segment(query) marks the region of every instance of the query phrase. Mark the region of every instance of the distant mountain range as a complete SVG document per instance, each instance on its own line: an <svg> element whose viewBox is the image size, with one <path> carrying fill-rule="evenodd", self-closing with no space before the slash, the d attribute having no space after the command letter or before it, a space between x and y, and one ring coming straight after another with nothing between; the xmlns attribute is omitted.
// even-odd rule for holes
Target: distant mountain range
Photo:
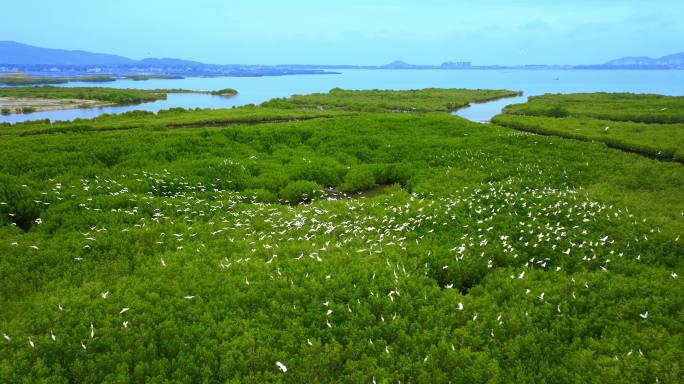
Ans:
<svg viewBox="0 0 684 384"><path fill-rule="evenodd" d="M9 41L0 41L0 72L23 72L33 74L49 74L53 76L65 76L89 74L110 74L114 75L127 74L166 74L184 76L233 76L237 77L276 76L300 74L332 74L336 73L318 69L308 68L304 69L282 68L272 66L250 65L217 65L173 58L148 58L137 60L115 55L89 52L77 50L73 51L67 50L42 48Z"/></svg>
<svg viewBox="0 0 684 384"><path fill-rule="evenodd" d="M604 64L608 66L684 66L684 52L656 58L652 58L643 56L639 57L628 57L612 60Z"/></svg>
<svg viewBox="0 0 684 384"><path fill-rule="evenodd" d="M205 64L199 62L170 58L148 58L141 60L134 60L126 57L115 55L89 52L78 50L69 50L42 48L23 44L11 41L0 41L0 64L29 65L85 66L104 65L131 65L154 66L204 66Z"/></svg>
<svg viewBox="0 0 684 384"><path fill-rule="evenodd" d="M415 65L400 61L378 66L330 65L303 65L299 64L270 66L258 65L217 65L172 58L150 58L136 60L121 56L92 52L42 48L9 41L0 41L0 72L15 70L33 72L57 71L62 72L114 73L157 72L190 76L196 75L219 76L265 76L299 74L328 74L327 69L496 69L504 68L521 69L684 69L684 52L658 58L640 57L628 57L612 60L603 64L576 66L570 65L474 66L469 62L445 62L440 65Z"/></svg>
<svg viewBox="0 0 684 384"><path fill-rule="evenodd" d="M10 41L0 41L0 64L30 65L76 65L80 66L93 65L122 64L134 64L135 60L120 56L107 54L95 53L77 50L73 51L58 49L51 49L32 46Z"/></svg>

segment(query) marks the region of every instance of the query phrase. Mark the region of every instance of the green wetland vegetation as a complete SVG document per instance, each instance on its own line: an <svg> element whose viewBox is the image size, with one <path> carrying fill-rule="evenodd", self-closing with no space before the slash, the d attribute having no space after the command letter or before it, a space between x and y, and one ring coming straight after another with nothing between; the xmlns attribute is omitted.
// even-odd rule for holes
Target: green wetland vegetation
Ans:
<svg viewBox="0 0 684 384"><path fill-rule="evenodd" d="M116 77L108 76L93 76L71 77L44 77L22 76L6 76L0 77L0 85L18 86L27 85L35 85L62 84L76 81L85 82L112 82L118 79Z"/></svg>
<svg viewBox="0 0 684 384"><path fill-rule="evenodd" d="M137 81L143 81L153 79L183 79L183 76L166 74L135 74L119 76L101 75L70 77L53 77L31 76L12 74L13 75L0 76L0 85L16 86L33 85L65 84L71 82L112 82L121 79L125 79Z"/></svg>
<svg viewBox="0 0 684 384"><path fill-rule="evenodd" d="M183 76L166 74L138 74L134 75L127 75L123 78L138 81L143 81L153 79L181 79L185 78Z"/></svg>
<svg viewBox="0 0 684 384"><path fill-rule="evenodd" d="M0 114L7 115L13 113L28 113L45 110L58 109L90 108L111 105L119 106L132 105L166 99L168 93L199 93L227 97L235 96L238 92L230 88L213 91L198 91L179 89L163 89L147 90L94 87L64 87L43 86L39 87L0 87ZM35 122L28 122L27 125L35 125ZM133 115L137 115L137 111L133 111Z"/></svg>
<svg viewBox="0 0 684 384"><path fill-rule="evenodd" d="M656 95L612 94L601 93L597 94L544 95L530 98L528 103L508 106L501 115L494 117L494 123L521 130L572 138L599 141L614 147L659 158L684 162L684 97L675 97Z"/></svg>
<svg viewBox="0 0 684 384"><path fill-rule="evenodd" d="M123 89L99 87L65 87L44 86L40 87L8 87L0 88L0 97L17 98L58 99L66 99L95 100L110 103L116 105L124 105L137 104L166 98L166 92L158 90Z"/></svg>
<svg viewBox="0 0 684 384"><path fill-rule="evenodd" d="M39 122L0 126L0 306L0 381L10 383L305 382L386 383L681 382L684 338L684 295L682 255L684 251L684 166L606 147L605 143L529 133L493 124L477 124L447 114L453 106L502 97L510 91L423 90L419 91L343 91L273 100L262 105L215 111L174 109L156 114L137 112L69 123ZM564 107L580 120L583 106ZM621 103L620 95L595 95ZM630 120L612 110L612 121Z"/></svg>
<svg viewBox="0 0 684 384"><path fill-rule="evenodd" d="M335 110L366 112L384 112L405 113L428 112L450 112L467 106L471 103L476 103L496 100L521 95L519 91L495 90L471 90L467 91L455 89L438 89L432 88L420 90L394 91L373 90L369 91L357 91L336 88L325 94L319 93L307 95L296 95L289 98L276 98L262 104L264 107L273 108Z"/></svg>

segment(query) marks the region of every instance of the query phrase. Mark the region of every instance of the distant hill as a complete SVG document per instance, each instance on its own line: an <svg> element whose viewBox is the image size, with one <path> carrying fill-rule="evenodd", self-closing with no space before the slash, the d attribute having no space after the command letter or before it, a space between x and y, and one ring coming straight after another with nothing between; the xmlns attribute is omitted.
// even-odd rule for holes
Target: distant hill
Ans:
<svg viewBox="0 0 684 384"><path fill-rule="evenodd" d="M147 58L137 62L137 64L149 66L179 66L196 67L206 65L200 62L179 59L169 58Z"/></svg>
<svg viewBox="0 0 684 384"><path fill-rule="evenodd" d="M0 41L0 64L27 65L83 66L112 65L131 65L148 66L152 67L156 66L189 67L200 67L206 65L200 62L171 58L148 58L141 60L135 60L125 57L109 54L93 53L79 50L73 51L58 49L53 49L37 47L10 41Z"/></svg>
<svg viewBox="0 0 684 384"><path fill-rule="evenodd" d="M94 65L117 64L134 64L135 60L120 56L107 54L93 53L79 50L73 51L58 49L51 49L32 46L10 41L0 41L0 64L33 65L39 65L43 64L54 65Z"/></svg>
<svg viewBox="0 0 684 384"><path fill-rule="evenodd" d="M69 78L97 73L118 76L125 76L134 80L147 80L151 74L159 78L181 78L191 76L224 76L239 77L305 75L337 74L339 73L315 68L298 68L257 65L228 65L206 64L201 62L171 58L148 58L137 60L115 55L57 49L42 48L10 41L0 41L0 78L12 72L39 74L49 72L52 77L64 77Z"/></svg>
<svg viewBox="0 0 684 384"><path fill-rule="evenodd" d="M652 58L644 56L634 57L626 57L613 60L603 64L607 66L680 66L684 65L684 52L656 58Z"/></svg>
<svg viewBox="0 0 684 384"><path fill-rule="evenodd" d="M391 63L382 66L382 68L391 69L408 69L413 67L409 64L403 61L398 60Z"/></svg>

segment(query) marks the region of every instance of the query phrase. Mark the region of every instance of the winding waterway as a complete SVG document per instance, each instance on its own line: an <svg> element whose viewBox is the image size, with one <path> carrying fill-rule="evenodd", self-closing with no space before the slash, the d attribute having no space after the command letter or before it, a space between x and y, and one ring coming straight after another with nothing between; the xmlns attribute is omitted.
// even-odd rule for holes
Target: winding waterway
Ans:
<svg viewBox="0 0 684 384"><path fill-rule="evenodd" d="M505 89L524 91L524 97L499 100L489 103L477 104L457 112L457 115L476 121L487 121L506 105L525 101L526 97L545 93L610 92L655 93L669 95L684 95L684 70L456 70L344 70L338 75L302 75L267 77L229 77L166 79L153 79L145 81L121 80L110 83L70 83L63 86L99 86L120 88L165 89L178 88L194 90L216 90L226 88L235 88L241 93L231 98L201 94L170 94L167 99L138 105L89 109L50 111L19 115L0 116L0 122L12 123L37 119L64 120L95 117L105 113L121 113L133 110L157 111L174 107L193 108L226 108L249 104L258 104L275 97L288 97L294 94L305 94L317 92L326 92L335 87L347 89L417 89L435 87L444 88Z"/></svg>

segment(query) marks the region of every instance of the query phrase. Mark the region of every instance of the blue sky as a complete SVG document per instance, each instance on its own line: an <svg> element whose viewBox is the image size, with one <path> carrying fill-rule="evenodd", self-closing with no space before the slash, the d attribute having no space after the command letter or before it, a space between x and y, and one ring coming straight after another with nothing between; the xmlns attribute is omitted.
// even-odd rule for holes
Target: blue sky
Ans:
<svg viewBox="0 0 684 384"><path fill-rule="evenodd" d="M123 55L137 59L148 57L176 57L212 63L280 64L285 63L358 64L383 64L397 59L417 64L438 64L444 61L471 61L475 64L594 64L618 57L635 55L658 56L684 51L684 0L507 0L478 0L458 1L436 0L356 0L336 1L314 0L293 1L277 0L243 1L219 0L167 1L144 0L88 1L80 0L23 0L3 3L0 27L0 40L12 40L43 47L85 50Z"/></svg>

